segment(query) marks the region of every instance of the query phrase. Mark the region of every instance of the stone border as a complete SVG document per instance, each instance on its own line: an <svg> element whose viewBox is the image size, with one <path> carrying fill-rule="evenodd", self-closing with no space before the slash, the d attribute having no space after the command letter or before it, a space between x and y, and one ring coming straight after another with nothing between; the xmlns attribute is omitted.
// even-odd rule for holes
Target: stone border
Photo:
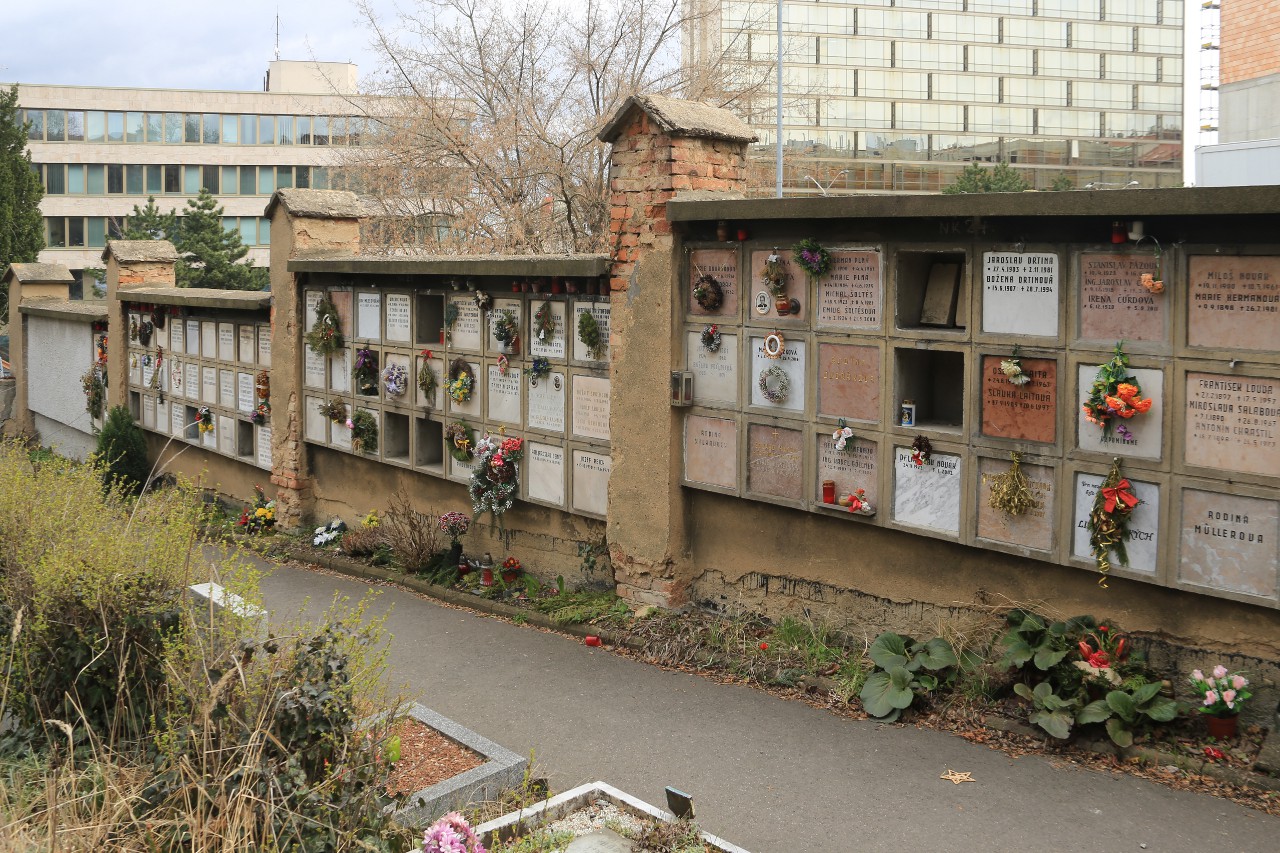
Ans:
<svg viewBox="0 0 1280 853"><path fill-rule="evenodd" d="M519 830L528 829L552 822L587 806L593 801L603 799L625 811L642 818L650 818L668 823L676 820L675 815L636 798L600 780L577 787L527 808L512 812L479 825L474 830L487 848L498 840L508 840ZM701 838L715 850L725 853L750 853L745 849L704 831Z"/></svg>

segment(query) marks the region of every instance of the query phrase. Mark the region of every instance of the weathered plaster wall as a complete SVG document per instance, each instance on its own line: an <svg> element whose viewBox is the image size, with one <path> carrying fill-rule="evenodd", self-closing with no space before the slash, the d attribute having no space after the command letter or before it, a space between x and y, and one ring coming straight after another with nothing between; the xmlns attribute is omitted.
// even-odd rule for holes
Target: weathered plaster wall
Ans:
<svg viewBox="0 0 1280 853"><path fill-rule="evenodd" d="M81 459L96 446L91 419L85 407L85 397L80 382L81 374L93 363L94 357L91 326L85 323L38 316L25 316L22 321L26 324L26 355L29 368L24 372L27 389L27 404L33 414L38 416L36 426L42 445L56 444L61 454Z"/></svg>

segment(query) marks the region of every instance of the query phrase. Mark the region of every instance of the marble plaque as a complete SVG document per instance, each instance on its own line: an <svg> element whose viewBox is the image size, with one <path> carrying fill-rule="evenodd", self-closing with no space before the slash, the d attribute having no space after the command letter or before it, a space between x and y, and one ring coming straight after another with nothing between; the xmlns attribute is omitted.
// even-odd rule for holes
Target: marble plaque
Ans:
<svg viewBox="0 0 1280 853"><path fill-rule="evenodd" d="M959 533L962 477L961 456L935 452L927 464L918 467L912 460L910 447L894 447L894 488L893 519L902 524L954 534Z"/></svg>
<svg viewBox="0 0 1280 853"><path fill-rule="evenodd" d="M136 351L131 351L129 361L130 365L129 374L129 384L136 386L141 384L142 369L141 364L142 354Z"/></svg>
<svg viewBox="0 0 1280 853"><path fill-rule="evenodd" d="M551 359L564 359L566 355L566 332L565 325L566 303L562 301L547 301L555 326L554 331L549 333L542 339L536 338L531 331L529 337L528 350L530 357L541 357ZM544 303L536 302L530 304L531 317L542 308Z"/></svg>
<svg viewBox="0 0 1280 853"><path fill-rule="evenodd" d="M355 337L362 340L381 341L381 294L376 292L358 292L356 296L356 330Z"/></svg>
<svg viewBox="0 0 1280 853"><path fill-rule="evenodd" d="M218 431L215 424L216 429L199 434L198 440L200 445L208 449L217 450L217 441Z"/></svg>
<svg viewBox="0 0 1280 853"><path fill-rule="evenodd" d="M809 291L807 273L793 262L790 248L780 248L779 252L786 278L785 296L799 301L801 311L787 315L786 320L808 320L810 307L807 303ZM765 292L767 296L767 311L763 314L758 314L753 307L751 314L753 318L778 318L774 297L768 293L768 287L763 280L764 265L771 251L764 250L751 252L750 280L745 288L754 303L757 293Z"/></svg>
<svg viewBox="0 0 1280 853"><path fill-rule="evenodd" d="M237 358L237 342L235 325L230 323L219 323L217 327L218 341L218 359L225 362L234 362Z"/></svg>
<svg viewBox="0 0 1280 853"><path fill-rule="evenodd" d="M572 377L572 433L577 436L607 440L610 438L610 380L605 378L577 375Z"/></svg>
<svg viewBox="0 0 1280 853"><path fill-rule="evenodd" d="M347 393L351 391L352 383L352 365L353 351L351 347L347 347L329 356L330 384L330 389L342 393Z"/></svg>
<svg viewBox="0 0 1280 853"><path fill-rule="evenodd" d="M987 436L1052 443L1056 440L1057 406L1056 396L1057 390L1056 361L1052 359L1021 358L1022 370L1033 381L1021 386L1013 385L999 367L1005 356L984 356L982 362L982 434Z"/></svg>
<svg viewBox="0 0 1280 853"><path fill-rule="evenodd" d="M1188 373L1186 378L1185 455L1187 464L1275 477L1280 473L1280 380L1204 373Z"/></svg>
<svg viewBox="0 0 1280 853"><path fill-rule="evenodd" d="M449 333L450 349L477 351L481 348L481 313L473 298L469 295L450 296L450 303L457 307L458 316Z"/></svg>
<svg viewBox="0 0 1280 853"><path fill-rule="evenodd" d="M339 318L339 327L345 338L350 339L353 335L354 324L353 311L353 293L348 290L338 290L329 292L330 299L333 303ZM305 331L309 331L311 327L309 325Z"/></svg>
<svg viewBox="0 0 1280 853"><path fill-rule="evenodd" d="M332 445L341 449L349 451L352 449L351 430L345 426L345 423L339 423L329 422L329 441Z"/></svg>
<svg viewBox="0 0 1280 853"><path fill-rule="evenodd" d="M194 439L195 429L193 426L189 433L186 428L188 425L186 418L186 408L184 404L178 403L174 403L170 404L170 421L171 431L174 436L185 439L190 440Z"/></svg>
<svg viewBox="0 0 1280 853"><path fill-rule="evenodd" d="M156 367L155 364L155 357L149 354L145 354L140 358L141 370L141 384L145 387L149 387L154 376Z"/></svg>
<svg viewBox="0 0 1280 853"><path fill-rule="evenodd" d="M627 853L634 849L630 840L607 828L603 828L586 833L573 839L565 850L565 853Z"/></svg>
<svg viewBox="0 0 1280 853"><path fill-rule="evenodd" d="M1085 340L1106 341L1165 341L1168 294L1151 294L1140 283L1142 273L1156 274L1158 264L1153 254L1134 254L1086 253L1080 256L1080 337Z"/></svg>
<svg viewBox="0 0 1280 853"><path fill-rule="evenodd" d="M831 326L850 329L879 329L881 324L882 287L881 254L874 250L831 250L832 270L818 283L817 302L817 323L822 326Z"/></svg>
<svg viewBox="0 0 1280 853"><path fill-rule="evenodd" d="M314 325L316 321L318 313L318 307L323 297L323 292L316 290L306 290L304 298L304 333L310 331Z"/></svg>
<svg viewBox="0 0 1280 853"><path fill-rule="evenodd" d="M236 377L237 383L237 408L241 413L250 414L256 406L256 397L254 387L254 374L246 372L239 372Z"/></svg>
<svg viewBox="0 0 1280 853"><path fill-rule="evenodd" d="M199 355L201 351L201 325L199 321L195 320L187 320L185 323L185 333L186 353L190 355ZM209 357L213 357L215 350L211 348L209 351Z"/></svg>
<svg viewBox="0 0 1280 853"><path fill-rule="evenodd" d="M1280 257L1248 257L1192 256L1189 260L1188 342L1190 346L1221 348L1232 350L1276 350L1280 339Z"/></svg>
<svg viewBox="0 0 1280 853"><path fill-rule="evenodd" d="M326 388L326 357L314 351L309 347L304 345L302 349L304 354L304 384L308 387L319 388Z"/></svg>
<svg viewBox="0 0 1280 853"><path fill-rule="evenodd" d="M598 359L594 360L608 362L610 354L610 304L606 302L591 302L585 303L579 302L574 304L574 309L572 325L573 347L573 359L579 361L589 361L593 360L588 350L581 340L577 332L580 315L589 311L594 316L599 327L602 348Z"/></svg>
<svg viewBox="0 0 1280 853"><path fill-rule="evenodd" d="M572 467L573 489L572 508L577 511L585 512L603 516L607 513L608 503L608 484L611 471L611 457L594 451L574 450L572 454Z"/></svg>
<svg viewBox="0 0 1280 853"><path fill-rule="evenodd" d="M168 380L170 393L179 396L185 396L185 392L183 380L184 368L183 364L174 360L169 360L167 370L169 374Z"/></svg>
<svg viewBox="0 0 1280 853"><path fill-rule="evenodd" d="M563 506L565 502L566 483L565 472L565 451L562 447L529 441L526 446L526 456L523 465L529 499Z"/></svg>
<svg viewBox="0 0 1280 853"><path fill-rule="evenodd" d="M698 405L721 403L736 406L739 392L737 372L739 336L722 334L720 348L714 353L705 349L701 342L701 331L686 333L687 368L694 373L694 403Z"/></svg>
<svg viewBox="0 0 1280 853"><path fill-rule="evenodd" d="M804 436L799 430L777 428L769 425L749 424L748 429L748 490L753 493L800 501L804 499L803 478L803 458Z"/></svg>
<svg viewBox="0 0 1280 853"><path fill-rule="evenodd" d="M272 442L272 428L268 425L255 427L255 457L257 467L262 468L269 471L273 469Z"/></svg>
<svg viewBox="0 0 1280 853"><path fill-rule="evenodd" d="M201 375L200 366L195 363L187 363L185 366L185 377L186 395L188 399L195 400L200 400L202 391L201 386Z"/></svg>
<svg viewBox="0 0 1280 853"><path fill-rule="evenodd" d="M764 354L764 337L753 337L750 339L752 350L752 372L750 377L751 405L766 408L796 411L803 411L805 407L805 367L806 345L804 341L785 340L782 356L773 360ZM765 370L775 365L781 367L790 380L789 391L786 399L778 403L768 402L759 386L759 378Z"/></svg>
<svg viewBox="0 0 1280 853"><path fill-rule="evenodd" d="M237 329L238 353L238 360L245 364L254 364L256 351L256 327L252 325L239 325Z"/></svg>
<svg viewBox="0 0 1280 853"><path fill-rule="evenodd" d="M232 456L236 455L236 436L235 421L230 416L218 415L216 432L217 438L217 447L220 452Z"/></svg>
<svg viewBox="0 0 1280 853"><path fill-rule="evenodd" d="M156 423L155 427L156 431L166 435L171 434L172 430L170 419L171 410L169 405L163 402L158 402L156 408Z"/></svg>
<svg viewBox="0 0 1280 853"><path fill-rule="evenodd" d="M878 347L820 343L818 351L818 378L819 382L818 413L828 416L877 423L880 419L881 396L880 369L880 353Z"/></svg>
<svg viewBox="0 0 1280 853"><path fill-rule="evenodd" d="M150 395L143 394L142 397L142 426L149 429L155 429L156 412L156 398Z"/></svg>
<svg viewBox="0 0 1280 853"><path fill-rule="evenodd" d="M209 405L218 405L218 380L216 368L208 366L202 367L201 378L201 393L200 400Z"/></svg>
<svg viewBox="0 0 1280 853"><path fill-rule="evenodd" d="M445 373L444 362L439 358L432 357L428 358L420 355L415 358L415 367L411 379L417 405L424 406L439 411L443 409ZM432 400L427 400L417 382L418 373L421 369L424 361L428 362L436 378L436 387Z"/></svg>
<svg viewBox="0 0 1280 853"><path fill-rule="evenodd" d="M1186 489L1183 493L1179 579L1186 583L1275 599L1280 558L1276 537L1280 534L1280 501Z"/></svg>
<svg viewBox="0 0 1280 853"><path fill-rule="evenodd" d="M1058 256L1052 253L1009 252L986 252L983 256L983 332L1053 337L1058 336L1059 291Z"/></svg>
<svg viewBox="0 0 1280 853"><path fill-rule="evenodd" d="M1129 373L1137 378L1142 390L1142 398L1150 397L1154 402L1148 412L1123 421L1133 437L1125 440L1112 428L1106 436L1100 427L1085 420L1082 406L1076 406L1078 445L1081 450L1142 458L1159 459L1161 455L1163 406L1163 374L1159 370L1136 368ZM1078 376L1078 400L1085 400L1096 375L1097 365L1080 364Z"/></svg>
<svg viewBox="0 0 1280 853"><path fill-rule="evenodd" d="M738 453L737 425L732 420L694 415L685 418L684 441L684 478L689 481L733 489L737 489Z"/></svg>
<svg viewBox="0 0 1280 853"><path fill-rule="evenodd" d="M1111 561L1114 566L1136 572L1154 575L1157 568L1159 528L1159 505L1160 497L1158 485L1128 478L1132 487L1131 492L1142 502L1132 510L1129 523L1130 535L1127 547L1130 566L1122 568L1113 551ZM1094 560L1090 544L1090 535L1085 523L1092 511L1095 497L1106 475L1077 473L1075 480L1074 511L1074 527L1072 545L1073 556L1090 562Z"/></svg>
<svg viewBox="0 0 1280 853"><path fill-rule="evenodd" d="M471 397L464 403L458 403L448 397L449 412L458 415L465 416L473 422L481 418L485 384L484 375L481 371L481 365L477 362L468 362L473 373L473 384ZM441 381L447 381L447 368L446 372Z"/></svg>
<svg viewBox="0 0 1280 853"><path fill-rule="evenodd" d="M165 350L166 352L170 350L169 335L169 331L170 325L167 321L163 327L153 326L152 346Z"/></svg>
<svg viewBox="0 0 1280 853"><path fill-rule="evenodd" d="M516 320L516 327L518 331L518 342L524 342L524 327L522 322L523 316L521 300L505 299L495 299L491 315L487 318L487 347L490 352L499 353L512 353L519 352L519 348L513 349L507 349L497 341L493 334L494 319L499 311L507 310L513 312Z"/></svg>
<svg viewBox="0 0 1280 853"><path fill-rule="evenodd" d="M487 369L488 373L488 419L510 424L521 424L521 391L523 387L521 368L509 367L505 374L500 372L497 365L489 365Z"/></svg>
<svg viewBox="0 0 1280 853"><path fill-rule="evenodd" d="M386 294L386 340L392 342L399 342L408 343L411 339L411 297L406 294Z"/></svg>
<svg viewBox="0 0 1280 853"><path fill-rule="evenodd" d="M527 423L529 428L559 433L563 433L565 424L565 374L558 372L553 372L539 380L538 385L529 389L529 398Z"/></svg>
<svg viewBox="0 0 1280 853"><path fill-rule="evenodd" d="M738 286L738 253L736 249L697 249L690 253L688 277L689 287L688 310L692 315L705 316L712 315L716 316L737 317L739 310L740 297ZM719 284L722 292L722 301L720 306L713 311L704 310L692 296L693 287L699 278L704 274L713 276Z"/></svg>
<svg viewBox="0 0 1280 853"><path fill-rule="evenodd" d="M324 443L327 439L327 432L329 421L320 411L325 402L323 399L309 396L305 398L304 435L306 440ZM334 428L335 434L340 428L345 432L345 428L335 424Z"/></svg>
<svg viewBox="0 0 1280 853"><path fill-rule="evenodd" d="M174 353L183 353L186 349L186 345L185 324L179 317L171 317L169 322L170 334L170 351Z"/></svg>
<svg viewBox="0 0 1280 853"><path fill-rule="evenodd" d="M474 465L474 460L470 461L461 461L451 456L446 455L446 459L449 466L449 472L450 476L456 479L469 480L471 476Z"/></svg>
<svg viewBox="0 0 1280 853"><path fill-rule="evenodd" d="M224 408L233 409L237 407L237 399L236 376L233 370L221 369L219 373L219 397L218 404Z"/></svg>
<svg viewBox="0 0 1280 853"><path fill-rule="evenodd" d="M819 435L817 443L817 479L814 500L822 502L822 481L834 480L837 500L841 495L853 493L860 488L865 490L866 497L879 511L878 476L878 442L856 436L847 441L844 449L836 451L835 442L831 434Z"/></svg>
<svg viewBox="0 0 1280 853"><path fill-rule="evenodd" d="M260 367L271 367L271 327L268 325L259 325L257 328L257 362Z"/></svg>
<svg viewBox="0 0 1280 853"><path fill-rule="evenodd" d="M200 321L199 325L200 331L200 351L204 358L211 360L220 358L218 335L218 324L213 321Z"/></svg>
<svg viewBox="0 0 1280 853"><path fill-rule="evenodd" d="M989 506L991 486L990 477L1006 473L1011 465L1010 460L981 457L977 460L980 481L977 503L978 510L977 535L982 538L1047 552L1052 550L1053 537L1052 533L1054 514L1055 473L1052 467L1022 463L1021 468L1028 481L1028 487L1039 506L1027 510L1019 516L1013 516Z"/></svg>

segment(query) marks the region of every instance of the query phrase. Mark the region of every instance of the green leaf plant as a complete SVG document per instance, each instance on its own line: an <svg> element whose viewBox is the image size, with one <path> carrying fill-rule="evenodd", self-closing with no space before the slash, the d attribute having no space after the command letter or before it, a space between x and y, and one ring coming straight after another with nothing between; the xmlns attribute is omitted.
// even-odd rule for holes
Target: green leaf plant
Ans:
<svg viewBox="0 0 1280 853"><path fill-rule="evenodd" d="M1004 650L1000 663L1002 667L1015 667L1022 670L1029 663L1037 669L1046 673L1066 657L1079 635L1096 627L1096 620L1091 616L1078 616L1064 621L1050 622L1040 615L1025 610L1012 610L1007 617L1009 628L1000 639L999 644Z"/></svg>
<svg viewBox="0 0 1280 853"><path fill-rule="evenodd" d="M950 644L941 638L935 638L922 642L891 632L884 632L874 640L869 650L869 655L876 668L867 678L859 694L865 711L871 716L890 722L897 720L902 711L910 707L916 697L933 692L941 684L949 683L954 676L958 660Z"/></svg>

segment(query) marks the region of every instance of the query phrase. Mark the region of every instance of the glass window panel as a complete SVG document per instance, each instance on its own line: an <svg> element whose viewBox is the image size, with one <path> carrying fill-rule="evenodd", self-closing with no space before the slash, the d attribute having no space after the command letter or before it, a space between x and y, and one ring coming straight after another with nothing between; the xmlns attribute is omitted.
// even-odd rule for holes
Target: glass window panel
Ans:
<svg viewBox="0 0 1280 853"><path fill-rule="evenodd" d="M293 187L293 168L289 166L278 166L276 169L276 189L285 189Z"/></svg>
<svg viewBox="0 0 1280 853"><path fill-rule="evenodd" d="M1126 112L1106 112L1104 118L1106 131L1108 136L1157 136L1158 124L1156 115Z"/></svg>
<svg viewBox="0 0 1280 853"><path fill-rule="evenodd" d="M899 42L896 45L896 67L910 69L952 70L959 71L964 69L964 45L954 44ZM991 48L975 46L973 51L991 50ZM980 64L973 66L975 70L988 70ZM1026 67L1030 68L1029 51L1024 51L1029 55Z"/></svg>
<svg viewBox="0 0 1280 853"><path fill-rule="evenodd" d="M150 195L163 193L163 167L158 165L148 165L146 168L146 193Z"/></svg>
<svg viewBox="0 0 1280 853"><path fill-rule="evenodd" d="M326 190L330 188L328 168L323 167L312 167L312 172L311 179L313 188Z"/></svg>
<svg viewBox="0 0 1280 853"><path fill-rule="evenodd" d="M1067 106L1067 80L1048 80L1037 78L1005 77L1004 82L1005 101L1012 104L1055 106ZM1078 88L1083 85L1087 85L1088 81L1077 81L1074 85Z"/></svg>
<svg viewBox="0 0 1280 853"><path fill-rule="evenodd" d="M973 71L1030 74L1033 68L1033 57L1031 49L976 45L969 49L969 68ZM918 46L930 53L934 48L934 44ZM951 65L938 66L943 69L952 69Z"/></svg>
<svg viewBox="0 0 1280 853"><path fill-rule="evenodd" d="M907 93L928 91L928 74L920 72L870 69L858 72L858 95L865 97L901 97Z"/></svg>
<svg viewBox="0 0 1280 853"><path fill-rule="evenodd" d="M343 146L347 145L348 133L348 119L344 116L336 116L331 119L331 133L330 140L332 145L339 146Z"/></svg>
<svg viewBox="0 0 1280 853"><path fill-rule="evenodd" d="M49 141L65 141L66 133L66 115L64 111L60 110L48 110L45 115L46 121L46 139Z"/></svg>
<svg viewBox="0 0 1280 853"><path fill-rule="evenodd" d="M1179 52L1181 37L1179 30L1175 28L1140 27L1138 38L1139 51L1175 55Z"/></svg>
<svg viewBox="0 0 1280 853"><path fill-rule="evenodd" d="M931 137L930 159L935 161L954 162L968 162L976 160L991 162L1002 159L999 137L968 136L936 134Z"/></svg>
<svg viewBox="0 0 1280 853"><path fill-rule="evenodd" d="M69 217L67 223L67 245L70 247L85 247L85 225L83 217Z"/></svg>
<svg viewBox="0 0 1280 853"><path fill-rule="evenodd" d="M1029 16L1033 14L1033 0L969 0L967 7L969 11L1002 13Z"/></svg>
<svg viewBox="0 0 1280 853"><path fill-rule="evenodd" d="M1083 80L1072 84L1072 106L1095 107L1109 109L1123 109L1131 106L1133 98L1133 84Z"/></svg>
<svg viewBox="0 0 1280 853"><path fill-rule="evenodd" d="M1062 21L1050 21L1034 19L1021 19L1007 16L1004 21L1004 43L1016 45L1036 45L1060 47L1066 47L1066 23Z"/></svg>
<svg viewBox="0 0 1280 853"><path fill-rule="evenodd" d="M240 195L254 195L257 191L257 169L253 166L241 166L239 169L239 185L238 189Z"/></svg>
<svg viewBox="0 0 1280 853"><path fill-rule="evenodd" d="M1105 54L1105 79L1141 82L1156 82L1158 74L1157 57L1132 54Z"/></svg>
<svg viewBox="0 0 1280 853"><path fill-rule="evenodd" d="M326 146L330 144L329 139L329 118L324 116L317 116L312 119L313 133L313 144Z"/></svg>
<svg viewBox="0 0 1280 853"><path fill-rule="evenodd" d="M943 9L962 10L964 7L964 0L896 0L895 5L899 7L930 9Z"/></svg>
<svg viewBox="0 0 1280 853"><path fill-rule="evenodd" d="M183 166L183 193L192 196L198 195L201 187L201 166Z"/></svg>
<svg viewBox="0 0 1280 853"><path fill-rule="evenodd" d="M362 135L366 132L368 128L366 120L361 117L349 117L348 121L349 131L349 144L354 146L361 144Z"/></svg>
<svg viewBox="0 0 1280 853"><path fill-rule="evenodd" d="M136 143L140 143L145 141L145 134L144 115L140 112L129 112L125 114L125 138L127 142Z"/></svg>
<svg viewBox="0 0 1280 853"><path fill-rule="evenodd" d="M884 9L859 8L857 18L857 31L859 36L880 36L924 39L928 37L928 20L927 13Z"/></svg>
<svg viewBox="0 0 1280 853"><path fill-rule="evenodd" d="M927 160L929 147L927 135L867 133L858 135L865 146L865 151L858 151L860 155L880 157L896 160Z"/></svg>
<svg viewBox="0 0 1280 853"><path fill-rule="evenodd" d="M1104 50L1124 50L1130 48L1132 41L1132 28L1114 24L1079 22L1072 25L1072 48L1090 48Z"/></svg>
<svg viewBox="0 0 1280 853"><path fill-rule="evenodd" d="M307 116L299 116L295 118L297 143L301 145L307 145L312 144L311 125L311 118Z"/></svg>
<svg viewBox="0 0 1280 853"><path fill-rule="evenodd" d="M1004 148L1009 162L1031 165L1066 165L1070 163L1071 146L1077 146L1079 143L1060 140L1021 139L1005 139Z"/></svg>
<svg viewBox="0 0 1280 853"><path fill-rule="evenodd" d="M219 167L215 166L203 166L201 169L201 187L216 195L220 194Z"/></svg>
<svg viewBox="0 0 1280 853"><path fill-rule="evenodd" d="M1084 110L1065 110L1039 109L1038 114L1038 127L1037 132L1052 135L1098 136L1100 127L1098 113Z"/></svg>
<svg viewBox="0 0 1280 853"><path fill-rule="evenodd" d="M26 120L29 124L27 137L29 140L44 141L45 113L43 110L26 110L25 113Z"/></svg>
<svg viewBox="0 0 1280 853"><path fill-rule="evenodd" d="M990 76L966 74L932 74L932 99L937 100L953 100L967 103L980 102L993 103L997 102L999 93L998 78Z"/></svg>
<svg viewBox="0 0 1280 853"><path fill-rule="evenodd" d="M256 245L257 229L258 231L257 217L242 217L239 221L239 228L241 241L244 245L251 246Z"/></svg>
<svg viewBox="0 0 1280 853"><path fill-rule="evenodd" d="M123 194L124 190L124 168L123 164L107 164L106 168L107 188L107 194Z"/></svg>
<svg viewBox="0 0 1280 853"><path fill-rule="evenodd" d="M933 16L933 31L936 38L973 43L994 43L999 41L999 19L995 17L939 13Z"/></svg>
<svg viewBox="0 0 1280 853"><path fill-rule="evenodd" d="M220 128L220 116L215 114L204 114L202 122L202 136L201 141L205 144L218 144L220 136L219 132Z"/></svg>
<svg viewBox="0 0 1280 853"><path fill-rule="evenodd" d="M64 217L50 217L46 219L48 235L47 240L48 246L52 248L62 248L66 246L66 226Z"/></svg>
<svg viewBox="0 0 1280 853"><path fill-rule="evenodd" d="M1181 105L1181 91L1179 87L1171 86L1138 85L1138 92L1139 96L1138 101L1139 109L1149 110L1172 111L1178 110Z"/></svg>
<svg viewBox="0 0 1280 853"><path fill-rule="evenodd" d="M257 143L257 134L258 124L257 117L252 115L242 115L239 120L240 126L240 138L241 144L247 144L251 145Z"/></svg>
<svg viewBox="0 0 1280 853"><path fill-rule="evenodd" d="M310 188L310 167L306 166L297 166L295 169L295 187L300 188Z"/></svg>
<svg viewBox="0 0 1280 853"><path fill-rule="evenodd" d="M105 221L104 217L88 217L86 224L86 242L88 246L98 248L105 247Z"/></svg>
<svg viewBox="0 0 1280 853"><path fill-rule="evenodd" d="M275 126L276 124L274 116L258 116L258 138L262 144L270 144L276 140L275 135Z"/></svg>
<svg viewBox="0 0 1280 853"><path fill-rule="evenodd" d="M275 185L274 181L275 171L271 166L263 166L258 168L258 195L269 195L273 193L275 189Z"/></svg>
<svg viewBox="0 0 1280 853"><path fill-rule="evenodd" d="M1150 2L1150 0L1106 0L1106 16L1108 20L1138 23L1157 23L1158 4Z"/></svg>
<svg viewBox="0 0 1280 853"><path fill-rule="evenodd" d="M969 127L970 131L1000 134L1032 134L1032 111L1028 108L1006 107L994 107L983 105L974 105L969 108Z"/></svg>
<svg viewBox="0 0 1280 853"><path fill-rule="evenodd" d="M276 120L276 144L285 145L291 145L295 143L294 116L278 116Z"/></svg>
<svg viewBox="0 0 1280 853"><path fill-rule="evenodd" d="M1098 54L1084 51L1039 50L1039 72L1041 76L1060 77L1075 79L1098 79L1100 75L1100 58Z"/></svg>
<svg viewBox="0 0 1280 853"><path fill-rule="evenodd" d="M223 144L238 144L239 140L239 116L225 115L221 119L221 140Z"/></svg>
<svg viewBox="0 0 1280 853"><path fill-rule="evenodd" d="M166 113L164 122L165 126L165 142L169 144L177 144L184 142L184 118L182 114L178 113Z"/></svg>
<svg viewBox="0 0 1280 853"><path fill-rule="evenodd" d="M222 188L222 193L228 195L237 193L239 182L237 167L233 166L223 166L221 169L220 184Z"/></svg>
<svg viewBox="0 0 1280 853"><path fill-rule="evenodd" d="M1101 15L1100 0L1039 0L1038 7L1038 14L1042 17L1077 19L1088 19L1099 20Z"/></svg>
<svg viewBox="0 0 1280 853"><path fill-rule="evenodd" d="M175 194L182 192L181 175L181 166L171 164L163 166L164 174L164 184L163 191L168 194L170 193Z"/></svg>
<svg viewBox="0 0 1280 853"><path fill-rule="evenodd" d="M202 116L199 114L185 114L184 123L184 139L186 143L199 143L201 140L201 130Z"/></svg>
<svg viewBox="0 0 1280 853"><path fill-rule="evenodd" d="M258 238L257 245L266 246L270 244L270 220L261 216L258 220Z"/></svg>
<svg viewBox="0 0 1280 853"><path fill-rule="evenodd" d="M927 103L903 103L896 104L896 127L913 130L938 130L961 131L965 129L964 124L963 107L959 105Z"/></svg>
<svg viewBox="0 0 1280 853"><path fill-rule="evenodd" d="M224 230L229 233L232 232L238 232L238 219L234 217L222 217L222 226Z"/></svg>
<svg viewBox="0 0 1280 853"><path fill-rule="evenodd" d="M45 168L45 190L47 194L54 195L61 195L66 193L66 187L65 170L63 164L48 164Z"/></svg>
<svg viewBox="0 0 1280 853"><path fill-rule="evenodd" d="M106 142L123 142L125 133L125 116L123 112L108 112L106 116L107 123Z"/></svg>
<svg viewBox="0 0 1280 853"><path fill-rule="evenodd" d="M67 141L84 141L85 137L85 113L82 111L68 111L66 114L66 135Z"/></svg>
<svg viewBox="0 0 1280 853"><path fill-rule="evenodd" d="M86 178L87 188L86 193L89 195L100 195L105 194L105 166L100 164L86 165Z"/></svg>
<svg viewBox="0 0 1280 853"><path fill-rule="evenodd" d="M67 166L67 192L70 194L83 195L86 191L85 166L76 164L72 164Z"/></svg>
<svg viewBox="0 0 1280 853"><path fill-rule="evenodd" d="M106 117L104 112L98 111L90 111L86 113L86 140L89 142L101 142L105 141L105 137Z"/></svg>
<svg viewBox="0 0 1280 853"><path fill-rule="evenodd" d="M146 142L151 143L162 143L165 141L164 130L164 114L151 112L145 114L145 126Z"/></svg>
<svg viewBox="0 0 1280 853"><path fill-rule="evenodd" d="M132 195L141 195L144 191L143 182L144 170L142 165L128 165L125 167L126 187L126 193Z"/></svg>

